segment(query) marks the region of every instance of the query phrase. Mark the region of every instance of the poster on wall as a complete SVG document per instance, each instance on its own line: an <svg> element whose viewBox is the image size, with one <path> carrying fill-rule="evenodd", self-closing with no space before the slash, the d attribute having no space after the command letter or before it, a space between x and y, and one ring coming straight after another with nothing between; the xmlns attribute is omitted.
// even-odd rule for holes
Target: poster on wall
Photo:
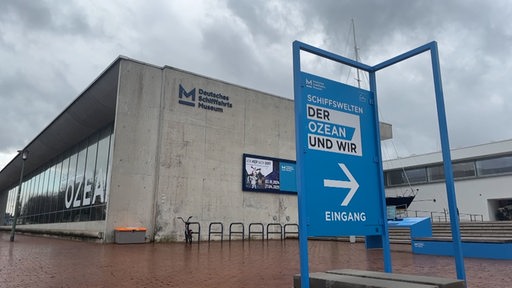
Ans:
<svg viewBox="0 0 512 288"><path fill-rule="evenodd" d="M245 191L267 192L284 193L296 193L295 161L262 156L246 154L243 154L243 169L242 190Z"/></svg>

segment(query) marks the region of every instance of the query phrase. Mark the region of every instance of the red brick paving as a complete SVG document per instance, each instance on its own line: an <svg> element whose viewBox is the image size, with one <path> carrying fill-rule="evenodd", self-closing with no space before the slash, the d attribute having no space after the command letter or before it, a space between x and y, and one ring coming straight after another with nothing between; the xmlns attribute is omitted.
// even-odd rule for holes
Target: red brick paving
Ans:
<svg viewBox="0 0 512 288"><path fill-rule="evenodd" d="M0 287L201 287L292 287L293 275L300 272L298 242L294 240L278 241L264 241L260 240L204 243L187 246L183 243L141 244L120 245L112 244L99 244L67 240L18 235L14 243L9 242L9 232L0 232ZM366 250L361 243L352 244L345 242L309 241L310 272L347 268L379 271L383 270L382 252L378 250ZM405 245L392 246L393 272L401 273L456 278L454 258L441 256L415 255L409 252L411 246ZM512 260L465 259L466 273L469 287L512 287Z"/></svg>

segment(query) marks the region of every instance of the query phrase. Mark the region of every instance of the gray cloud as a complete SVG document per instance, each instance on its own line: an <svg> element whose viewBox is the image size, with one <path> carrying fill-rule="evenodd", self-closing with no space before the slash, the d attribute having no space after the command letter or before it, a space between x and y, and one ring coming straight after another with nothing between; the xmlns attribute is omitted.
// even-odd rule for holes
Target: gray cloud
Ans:
<svg viewBox="0 0 512 288"><path fill-rule="evenodd" d="M62 2L57 5L53 2L49 1L26 1L28 0L16 1L8 0L0 2L0 20L4 23L11 23L16 25L28 33L39 32L48 32L70 34L89 34L92 30L85 15L82 11L74 2Z"/></svg>
<svg viewBox="0 0 512 288"><path fill-rule="evenodd" d="M351 31L351 19L355 21L360 58L365 63L372 65L434 40L439 44L444 91L451 145L459 147L512 138L508 126L512 119L512 104L506 99L512 92L508 85L512 61L509 52L512 42L512 5L505 1L376 1L325 0L321 1L258 1L238 0L192 1L158 1L150 3L117 1L67 1L63 2L6 0L0 2L0 60L4 68L0 72L0 168L12 158L12 153L27 144L61 111L112 61L120 54L158 65L168 65L271 93L291 98L293 94L291 45L294 40L299 40L354 59L354 46ZM392 146L386 142L383 149L392 150L396 147L400 156L430 152L440 149L429 56L421 55L377 74L379 104L382 120L393 123L395 138ZM316 73L324 73L336 80L355 85L355 71L316 59L309 59L303 66ZM367 87L367 80L363 77L363 87Z"/></svg>

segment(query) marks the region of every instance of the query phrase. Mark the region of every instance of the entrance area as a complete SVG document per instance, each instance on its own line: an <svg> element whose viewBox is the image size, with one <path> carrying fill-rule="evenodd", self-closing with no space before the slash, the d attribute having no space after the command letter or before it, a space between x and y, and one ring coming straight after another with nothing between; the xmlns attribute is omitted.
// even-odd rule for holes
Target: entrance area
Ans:
<svg viewBox="0 0 512 288"><path fill-rule="evenodd" d="M489 212L490 213L489 217L491 220L498 221L512 221L512 198L509 198L505 199L492 199L488 200Z"/></svg>

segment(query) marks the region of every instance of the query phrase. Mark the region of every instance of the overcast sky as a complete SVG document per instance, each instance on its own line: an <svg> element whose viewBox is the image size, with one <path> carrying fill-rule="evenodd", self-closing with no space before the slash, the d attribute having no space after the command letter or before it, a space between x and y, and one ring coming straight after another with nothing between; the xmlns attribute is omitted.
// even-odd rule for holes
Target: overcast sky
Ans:
<svg viewBox="0 0 512 288"><path fill-rule="evenodd" d="M299 40L346 57L355 58L352 18L355 24L356 38L360 61L370 66L432 41L438 42L451 148L471 146L512 138L512 102L505 99L512 97L512 18L512 1L354 1L305 1L210 0L206 1L175 0L147 1L112 0L108 1L55 1L1 0L0 6L0 170L4 166L84 90L119 54L159 66L167 65L288 98L293 98L292 71L292 41ZM423 54L377 74L378 96L381 120L393 124L394 140L383 141L383 157L394 158L440 150L434 94L429 54ZM322 71L342 82L357 86L355 70L314 59L304 65L313 72ZM367 86L367 78L361 75L362 85Z"/></svg>

